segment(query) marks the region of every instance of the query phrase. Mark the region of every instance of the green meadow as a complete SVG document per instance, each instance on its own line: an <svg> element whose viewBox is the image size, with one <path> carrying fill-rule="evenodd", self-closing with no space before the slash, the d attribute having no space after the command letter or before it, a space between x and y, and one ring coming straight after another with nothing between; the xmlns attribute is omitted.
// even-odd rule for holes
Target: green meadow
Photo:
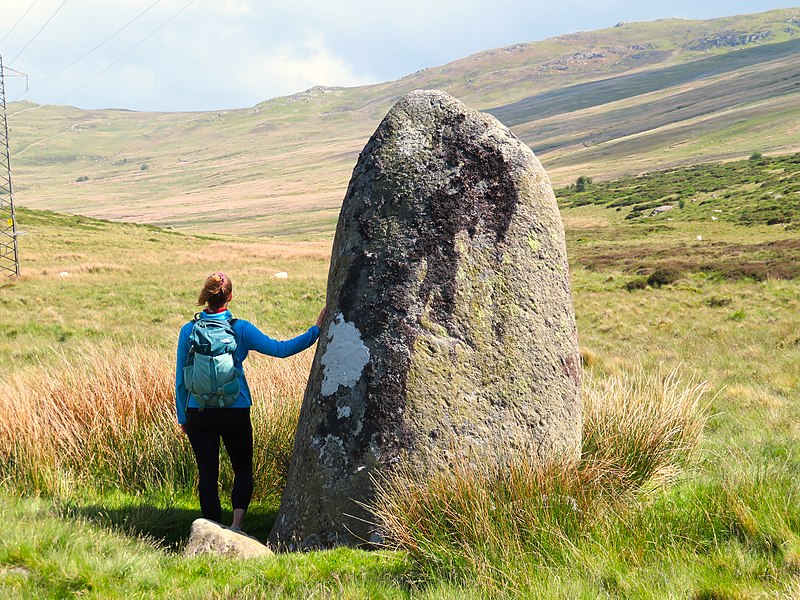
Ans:
<svg viewBox="0 0 800 600"><path fill-rule="evenodd" d="M323 304L332 230L315 234L316 223L298 220L293 235L260 239L195 233L26 209L18 211L23 277L0 282L0 367L5 393L1 402L0 594L9 598L125 597L254 598L260 597L431 598L497 597L752 598L800 596L800 286L796 224L800 221L796 155L662 172L557 190L565 226L584 371L587 412L583 461L576 472L535 470L519 456L507 474L465 471L450 479L389 496L382 513L393 529L392 546L377 552L343 549L241 561L207 557L184 559L180 552L199 509L194 493L194 465L187 445L172 417L173 354L178 328L196 312L196 294L206 274L222 269L235 281L233 311L278 338L305 331ZM288 360L252 356L246 365L256 394L257 491L245 529L264 539L276 512L311 353ZM542 500L574 497L574 505ZM668 204L673 209L653 214L653 208Z"/></svg>

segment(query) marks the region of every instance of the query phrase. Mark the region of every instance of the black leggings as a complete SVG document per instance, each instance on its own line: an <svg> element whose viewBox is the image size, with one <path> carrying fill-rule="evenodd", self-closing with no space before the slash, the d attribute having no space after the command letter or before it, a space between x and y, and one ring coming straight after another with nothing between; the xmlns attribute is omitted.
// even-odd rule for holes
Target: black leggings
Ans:
<svg viewBox="0 0 800 600"><path fill-rule="evenodd" d="M219 445L221 437L230 459L234 473L234 480L231 498L233 509L247 509L253 493L253 439L249 408L207 408L202 411L189 407L186 411L186 431L194 453L198 467L200 504L203 517L216 522L221 522L221 507L218 490L219 462Z"/></svg>

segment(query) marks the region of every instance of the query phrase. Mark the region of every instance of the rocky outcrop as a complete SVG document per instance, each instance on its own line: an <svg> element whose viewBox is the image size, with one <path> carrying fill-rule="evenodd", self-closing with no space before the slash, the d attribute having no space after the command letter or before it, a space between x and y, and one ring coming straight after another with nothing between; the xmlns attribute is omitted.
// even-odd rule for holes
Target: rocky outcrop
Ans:
<svg viewBox="0 0 800 600"><path fill-rule="evenodd" d="M213 554L238 558L253 558L272 555L272 550L254 538L241 532L237 532L206 519L197 519L192 524L189 538L183 556L191 557L201 554Z"/></svg>
<svg viewBox="0 0 800 600"><path fill-rule="evenodd" d="M724 31L710 35L705 36L689 45L687 49L704 51L712 48L727 47L734 47L752 44L757 44L767 39L772 36L772 32L768 30L758 32Z"/></svg>
<svg viewBox="0 0 800 600"><path fill-rule="evenodd" d="M469 457L491 461L507 452L529 453L531 460L572 460L578 457L581 431L580 366L562 225L548 177L530 149L493 117L470 110L446 93L426 91L409 94L392 108L359 157L340 213L328 281L328 309L304 398L287 485L270 541L285 548L301 549L380 542L369 508L375 493L375 479L402 465L421 476Z"/></svg>

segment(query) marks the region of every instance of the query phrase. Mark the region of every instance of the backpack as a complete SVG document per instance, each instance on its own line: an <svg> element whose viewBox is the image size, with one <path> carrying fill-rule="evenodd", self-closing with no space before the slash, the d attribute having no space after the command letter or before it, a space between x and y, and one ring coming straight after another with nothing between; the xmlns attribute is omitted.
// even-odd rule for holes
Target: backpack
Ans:
<svg viewBox="0 0 800 600"><path fill-rule="evenodd" d="M190 348L184 368L184 379L186 388L198 402L201 411L207 406L216 407L226 407L234 403L239 396L240 388L239 371L235 368L233 354L237 347L233 325L237 319L226 320L216 319L201 319L198 312L193 321L193 325L189 338Z"/></svg>

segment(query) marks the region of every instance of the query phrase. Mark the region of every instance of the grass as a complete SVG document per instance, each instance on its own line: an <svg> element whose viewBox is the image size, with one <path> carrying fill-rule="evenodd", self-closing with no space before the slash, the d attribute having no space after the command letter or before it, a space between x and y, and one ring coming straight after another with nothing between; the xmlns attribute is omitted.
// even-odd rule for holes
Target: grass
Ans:
<svg viewBox="0 0 800 600"><path fill-rule="evenodd" d="M75 590L99 597L160 597L181 589L188 597L330 596L369 597L486 597L499 595L545 597L790 597L800 592L798 561L800 474L800 377L800 290L797 279L724 277L701 269L686 270L679 278L629 293L624 284L678 258L703 261L704 242L746 246L788 241L796 234L782 226L693 219L654 222L625 219L625 212L589 204L563 209L584 367L594 371L587 395L641 396L638 372L651 377L681 363L688 378L707 381L708 422L691 462L682 460L691 444L675 443L678 427L664 426L657 448L673 448L674 466L664 469L646 467L645 473L670 476L657 485L651 478L623 505L599 496L598 520L563 522L568 534L549 538L534 530L509 539L509 548L523 540L540 540L559 550L546 557L528 550L506 563L495 546L471 551L468 559L485 566L482 579L450 548L459 570L449 571L434 561L417 561L409 550L369 554L347 551L287 557L240 565L209 559L187 562L176 556L192 519L198 515L191 462L173 425L169 395L171 359L178 327L192 316L195 292L210 271L225 269L234 280L234 311L277 336L294 335L310 324L323 300L328 243L283 243L197 235L24 210L23 278L0 285L0 367L6 391L3 407L24 418L0 420L7 434L24 421L54 428L60 436L41 435L36 443L3 446L10 453L57 447L75 465L85 461L87 474L49 462L29 464L48 476L24 476L23 464L3 461L6 477L0 498L8 528L0 542L0 590L8 597L65 597ZM290 408L300 399L307 356L293 364L251 356L246 367L253 382L263 376L255 407L266 412L274 397ZM114 381L141 371L141 358L158 378L151 417L129 407L118 414L103 399L102 373L116 373ZM114 436L114 423L129 433L118 457L86 439L84 421L59 414L58 405L94 416L98 434ZM268 476L260 477L261 492L249 516L251 531L264 538L278 506ZM519 470L535 502L550 480ZM627 423L648 422L647 411L633 411L604 434L608 440ZM638 255L636 269L621 260L588 263L609 252ZM558 486L590 485L592 477L566 472ZM100 412L64 392L75 387L99 402ZM124 384L119 407L131 405L136 383ZM557 534L561 516L536 513ZM131 468L135 452L151 452L140 470ZM292 380L278 389L269 387L284 374ZM618 474L631 467L618 461L608 472ZM277 270L291 273L288 281L270 279ZM157 439L163 450L135 444ZM71 430L81 443L62 442ZM262 473L279 468L263 462Z"/></svg>
<svg viewBox="0 0 800 600"><path fill-rule="evenodd" d="M117 490L136 494L155 489L176 493L193 489L195 475L194 458L187 440L178 427L174 415L174 372L169 356L150 348L133 346L98 349L63 358L60 365L17 374L8 382L0 405L2 441L0 445L1 477L31 491L58 495L61 491L88 487L102 492ZM303 355L280 362L256 362L248 372L248 382L261 401L253 408L253 429L259 443L254 459L254 469L260 473L254 498L267 500L281 497L291 453L302 391L299 384L307 378L310 356ZM225 462L221 477L224 486L232 483L231 468Z"/></svg>
<svg viewBox="0 0 800 600"><path fill-rule="evenodd" d="M440 472L421 482L416 473L397 471L378 483L380 491L376 511L380 525L386 533L389 546L407 551L415 567L426 577L477 581L484 589L536 585L536 576L529 572L532 568L564 566L584 560L577 545L587 536L625 520L642 509L642 494L666 483L680 471L698 445L705 420L702 406L703 384L686 384L675 370L665 376L648 374L640 370L603 379L589 375L586 390L582 456L578 462L540 464L530 461L525 450L512 450L493 460L488 457L466 458L450 472ZM601 532L597 541L603 543Z"/></svg>
<svg viewBox="0 0 800 600"><path fill-rule="evenodd" d="M190 559L157 550L148 540L131 537L97 524L86 518L66 518L61 510L44 500L35 498L16 499L4 494L0 502L0 514L5 524L0 546L0 590L5 598L65 598L79 596L102 598L150 598L179 596L189 598L258 598L267 596L274 598L322 597L361 598L367 597L408 598L408 593L397 587L397 578L404 568L403 557L387 553L370 553L345 549L305 556L291 555L246 561L234 561L206 556Z"/></svg>
<svg viewBox="0 0 800 600"><path fill-rule="evenodd" d="M82 556L87 527L109 528L119 536L144 539L151 555L138 558L170 565L145 582L108 573L121 568L116 560L85 558L64 573L52 567L53 552L25 551L32 543L9 545L11 554L0 562L16 569L10 579L38 581L41 593L59 595L66 585L71 591L113 595L117 578L124 578L129 594L157 579L160 585L146 591L158 596L171 586L182 589L183 581L168 582L182 571L168 556L181 548L191 520L197 516L191 453L174 422L170 388L172 377L164 359L148 348L133 348L73 357L56 368L18 374L0 408L4 427L0 452L6 502L18 513L26 514L28 503L51 513L49 520L74 521L87 526L68 533L46 528L66 553ZM415 586L427 591L478 583L478 589L503 588L521 583L515 576L506 581L486 574L500 564L511 570L520 555L525 564L551 563L560 544L583 534L585 522L633 506L631 494L645 483L654 484L675 471L697 443L703 419L698 402L702 387L684 387L673 373L663 379L618 377L588 387L584 451L580 465L555 465L545 468L520 459L474 472L466 465L454 473L455 484L447 474L427 485L427 496L402 494L415 489L407 480L395 479L380 511L391 538L409 552L381 555L393 566L392 586L382 591L405 595ZM258 401L254 414L258 484L247 530L265 537L273 520L284 481L308 360L297 359L287 366L250 369L250 381ZM445 558L401 544L408 521L419 527L420 517L402 502L415 499L414 509L445 523L440 525L438 548ZM218 579L204 583L224 595L246 593L248 580L232 582ZM345 567L358 572L364 553L346 553ZM468 531L479 549L453 542L453 533ZM281 594L280 580L287 576L286 566L278 566L278 577L262 584ZM336 560L342 551L317 555L324 565ZM431 490L446 495L444 506L430 498ZM459 562L476 560L481 563L459 572ZM363 582L359 594L375 585L374 576ZM222 487L230 487L230 471L223 472ZM95 547L113 542L102 536L92 542ZM32 492L52 499L47 503L30 496ZM26 493L14 503L15 490ZM121 554L130 563L130 547ZM492 510L485 513L489 497Z"/></svg>
<svg viewBox="0 0 800 600"><path fill-rule="evenodd" d="M19 228L27 233L20 239L21 279L0 281L0 376L5 377L20 367L56 361L60 355L83 351L87 343L143 344L172 353L177 329L194 315L197 294L207 274L221 270L230 274L234 283L235 300L231 307L237 317L248 319L274 337L290 337L306 330L314 321L325 300L323 288L330 243L254 243L252 239L215 236L184 235L146 225L118 224L85 217L22 209L18 211ZM286 280L271 278L283 270L290 275Z"/></svg>
<svg viewBox="0 0 800 600"><path fill-rule="evenodd" d="M649 482L667 480L687 463L699 444L706 417L703 407L704 383L694 384L686 383L676 368L664 375L649 373L640 368L602 378L591 377L585 382L583 391L584 413L582 460L594 463L614 465L633 485L643 485Z"/></svg>

